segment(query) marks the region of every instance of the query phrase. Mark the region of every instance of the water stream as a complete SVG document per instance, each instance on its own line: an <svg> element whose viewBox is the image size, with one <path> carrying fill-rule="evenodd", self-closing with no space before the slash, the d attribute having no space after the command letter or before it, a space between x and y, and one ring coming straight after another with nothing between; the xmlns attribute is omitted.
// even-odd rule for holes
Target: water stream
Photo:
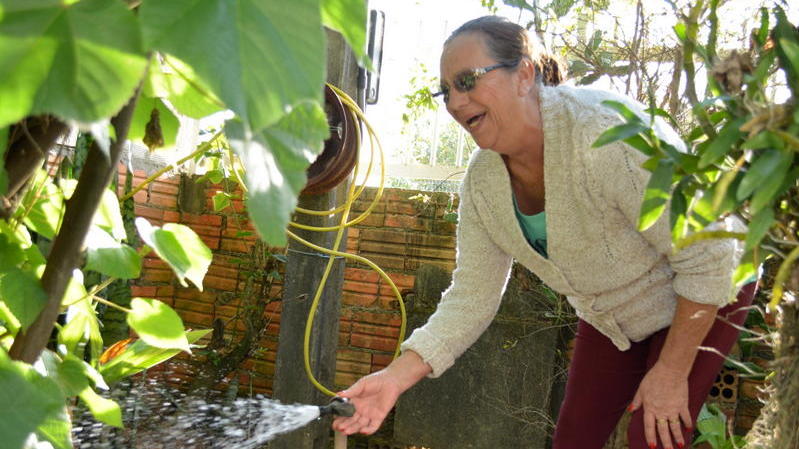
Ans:
<svg viewBox="0 0 799 449"><path fill-rule="evenodd" d="M200 399L195 395L188 395L150 382L113 391L110 395L122 406L125 429L115 429L98 422L86 411L77 411L73 417L73 445L78 449L234 449L252 449L259 448L277 435L300 428L319 418L320 408L312 405L289 405L261 396L228 400L221 396L210 399Z"/></svg>

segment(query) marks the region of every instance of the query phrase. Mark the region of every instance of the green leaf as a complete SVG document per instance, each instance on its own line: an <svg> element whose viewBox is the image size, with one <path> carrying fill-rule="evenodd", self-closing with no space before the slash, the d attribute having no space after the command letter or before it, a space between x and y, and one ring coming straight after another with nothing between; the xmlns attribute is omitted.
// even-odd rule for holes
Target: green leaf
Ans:
<svg viewBox="0 0 799 449"><path fill-rule="evenodd" d="M322 21L324 25L338 32L343 36L354 52L363 66L368 66L371 64L366 53L366 34L367 12L366 2L363 0L321 0L321 9Z"/></svg>
<svg viewBox="0 0 799 449"><path fill-rule="evenodd" d="M78 353L79 344L87 338L92 346L99 344L101 351L102 339L98 318L90 300L87 298L73 304L68 307L66 317L66 322L62 327L58 334L58 342L66 348L68 353L81 357L84 355Z"/></svg>
<svg viewBox="0 0 799 449"><path fill-rule="evenodd" d="M111 186L103 191L103 195L100 203L91 223L96 225L108 232L117 240L125 240L127 237L122 217L118 199ZM78 181L74 179L61 179L60 184L65 199L71 198L77 186Z"/></svg>
<svg viewBox="0 0 799 449"><path fill-rule="evenodd" d="M26 207L30 204L29 212L25 215L24 222L31 230L51 240L53 239L58 230L64 205L64 196L60 188L51 182L45 171L41 170L37 174L35 180L26 193L22 201L22 205ZM18 208L18 214L24 212L24 207Z"/></svg>
<svg viewBox="0 0 799 449"><path fill-rule="evenodd" d="M681 22L680 22L675 25L673 29L674 29L676 35L680 41L684 43L687 38L687 31L685 23Z"/></svg>
<svg viewBox="0 0 799 449"><path fill-rule="evenodd" d="M78 395L87 406L94 417L99 421L114 427L123 428L121 408L115 401L103 397L99 395L91 388L86 388Z"/></svg>
<svg viewBox="0 0 799 449"><path fill-rule="evenodd" d="M164 56L163 66L151 64L149 85L159 84L150 90L149 96L166 98L173 107L180 113L189 117L199 119L225 109L224 104L196 74L191 67L173 56Z"/></svg>
<svg viewBox="0 0 799 449"><path fill-rule="evenodd" d="M78 2L67 2L60 0L5 0L4 18L0 25L0 96L3 100L3 106L0 110L0 127L17 121L27 115L52 113L63 118L88 123L113 115L128 101L144 72L146 60L143 55L139 26L134 13L121 2L102 0L85 0Z"/></svg>
<svg viewBox="0 0 799 449"><path fill-rule="evenodd" d="M7 150L9 128L6 126L0 126L0 160L5 160L5 154ZM7 191L8 185L8 180L7 173L5 169L5 164L0 164L0 196L6 195ZM2 19L0 16L0 22Z"/></svg>
<svg viewBox="0 0 799 449"><path fill-rule="evenodd" d="M765 130L748 139L741 145L741 149L746 149L757 150L767 148L773 148L782 149L784 145L783 141L771 131Z"/></svg>
<svg viewBox="0 0 799 449"><path fill-rule="evenodd" d="M766 44L768 38L769 28L769 13L767 8L763 7L764 8L760 8L760 27L755 35L758 45L762 46Z"/></svg>
<svg viewBox="0 0 799 449"><path fill-rule="evenodd" d="M774 29L775 46L781 67L785 70L787 83L793 92L794 96L799 95L799 32L795 28L788 20L783 10L777 7L776 13L777 19L777 23Z"/></svg>
<svg viewBox="0 0 799 449"><path fill-rule="evenodd" d="M686 229L686 214L688 206L688 202L683 191L685 182L681 181L675 188L672 194L670 206L670 220L672 241L675 242L684 237ZM683 178L687 180L691 178Z"/></svg>
<svg viewBox="0 0 799 449"><path fill-rule="evenodd" d="M749 282L750 279L758 273L758 266L754 263L752 251L746 251L741 260L733 275L733 284L739 287Z"/></svg>
<svg viewBox="0 0 799 449"><path fill-rule="evenodd" d="M749 167L740 184L737 189L736 196L738 200L743 200L748 197L753 192L765 184L776 191L782 183L782 179L789 168L792 157L791 152L772 149L768 149L758 154ZM782 177L776 182L772 181L781 173Z"/></svg>
<svg viewBox="0 0 799 449"><path fill-rule="evenodd" d="M627 123L615 126L606 130L596 139L592 145L595 148L600 147L619 140L623 140L641 133L647 132L648 128L641 124L642 123Z"/></svg>
<svg viewBox="0 0 799 449"><path fill-rule="evenodd" d="M602 105L614 110L625 119L629 123L642 123L641 118L634 112L624 103L612 100L605 100L601 102Z"/></svg>
<svg viewBox="0 0 799 449"><path fill-rule="evenodd" d="M755 248L765 236L772 225L776 222L772 208L764 208L757 213L752 219L750 223L745 243L745 250L748 251Z"/></svg>
<svg viewBox="0 0 799 449"><path fill-rule="evenodd" d="M0 433L3 447L16 448L22 448L27 437L51 417L57 417L64 407L65 398L54 381L40 375L30 365L10 360L4 349L0 351L0 417Z"/></svg>
<svg viewBox="0 0 799 449"><path fill-rule="evenodd" d="M220 170L209 170L205 175L210 182L214 184L218 184L222 182L225 178L224 173Z"/></svg>
<svg viewBox="0 0 799 449"><path fill-rule="evenodd" d="M228 207L230 207L232 203L231 202L230 195L225 192L220 191L215 194L212 199L213 201L213 207L215 212L221 211Z"/></svg>
<svg viewBox="0 0 799 449"><path fill-rule="evenodd" d="M0 315L10 313L11 315L3 318L8 322L13 323L13 327L25 329L35 320L47 301L47 295L41 286L39 278L33 273L16 268L11 268L0 279L0 299L5 306L5 313L0 309Z"/></svg>
<svg viewBox="0 0 799 449"><path fill-rule="evenodd" d="M176 139L180 124L178 119L174 114L163 102L160 98L143 96L138 99L128 134L128 139L148 146L152 150L156 148L169 148L174 147L176 143ZM147 126L153 118L154 114L158 121L158 128L161 132L161 144L150 147L147 142L144 142L147 131ZM152 144L152 140L147 141Z"/></svg>
<svg viewBox="0 0 799 449"><path fill-rule="evenodd" d="M323 143L329 132L325 114L318 104L306 103L296 108L280 122L258 133L251 132L244 123L234 120L226 122L225 132L229 142L245 168L245 182L248 191L247 200L247 208L256 228L262 239L274 246L283 246L286 242L285 230L290 216L296 205L297 196L307 181L305 172L308 166L322 149Z"/></svg>
<svg viewBox="0 0 799 449"><path fill-rule="evenodd" d="M707 146L701 154L698 167L701 169L717 162L725 156L742 135L740 128L746 121L747 117L740 117L727 123L719 132L715 139L711 140Z"/></svg>
<svg viewBox="0 0 799 449"><path fill-rule="evenodd" d="M66 396L74 396L79 394L85 389L89 387L89 382L83 360L78 359L73 355L68 354L61 363L57 366L58 379Z"/></svg>
<svg viewBox="0 0 799 449"><path fill-rule="evenodd" d="M661 159L658 164L649 181L646 188L639 218L638 227L639 231L644 231L653 225L663 213L667 202L670 196L671 182L674 171L674 165L672 161L665 159Z"/></svg>
<svg viewBox="0 0 799 449"><path fill-rule="evenodd" d="M151 346L140 340L136 340L126 347L123 352L100 366L99 370L103 377L108 383L112 383L135 374L158 364L172 357L181 351L177 349L165 349ZM192 344L210 332L210 330L194 330L185 333L187 341Z"/></svg>
<svg viewBox="0 0 799 449"><path fill-rule="evenodd" d="M756 214L763 208L772 205L789 186L795 183L798 167L795 167L793 173L789 174L789 170L792 163L793 153L789 151L781 151L783 158L782 164L760 185L756 189L751 199L749 207L750 213Z"/></svg>
<svg viewBox="0 0 799 449"><path fill-rule="evenodd" d="M111 277L116 277L122 279L134 279L139 277L142 264L142 257L136 250L129 246L118 242L103 230L97 227L92 227L86 239L87 251L87 260L85 269L95 271Z"/></svg>
<svg viewBox="0 0 799 449"><path fill-rule="evenodd" d="M36 428L36 433L40 440L44 439L52 444L54 449L72 449L71 421L65 405L60 412L49 417L40 425Z"/></svg>
<svg viewBox="0 0 799 449"><path fill-rule="evenodd" d="M642 153L650 157L654 156L656 153L656 151L643 136L637 134L623 140L625 143L638 150Z"/></svg>
<svg viewBox="0 0 799 449"><path fill-rule="evenodd" d="M154 227L144 218L138 217L135 222L140 235L145 243L156 251L154 252L172 268L180 283L185 287L187 286L186 279L190 280L202 292L202 281L212 260L212 254L210 250L191 228L181 224L167 223L162 228Z"/></svg>
<svg viewBox="0 0 799 449"><path fill-rule="evenodd" d="M21 245L13 239L11 239L5 234L0 233L0 273L2 273L17 266L26 260L25 253Z"/></svg>
<svg viewBox="0 0 799 449"><path fill-rule="evenodd" d="M254 0L173 0L144 2L139 11L147 47L173 55L190 65L227 106L248 123L252 129L259 130L275 122L283 116L286 110L305 100L321 101L325 72L325 38L322 27L319 0L297 0L289 3Z"/></svg>
<svg viewBox="0 0 799 449"><path fill-rule="evenodd" d="M131 310L128 314L127 321L130 326L144 342L152 346L167 349L179 349L190 353L189 344L185 334L182 320L175 311L163 302L153 299L133 298L131 302Z"/></svg>

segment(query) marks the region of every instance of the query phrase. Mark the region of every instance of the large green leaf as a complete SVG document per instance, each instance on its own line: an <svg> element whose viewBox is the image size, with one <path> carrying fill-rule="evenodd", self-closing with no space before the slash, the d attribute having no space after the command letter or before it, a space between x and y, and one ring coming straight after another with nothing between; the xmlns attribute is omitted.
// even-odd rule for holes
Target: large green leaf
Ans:
<svg viewBox="0 0 799 449"><path fill-rule="evenodd" d="M100 332L99 323L95 311L89 298L85 298L69 306L67 310L66 322L62 327L58 334L58 341L60 345L63 345L70 354L83 355L77 353L80 343L87 338L91 344L97 344L102 345L102 338Z"/></svg>
<svg viewBox="0 0 799 449"><path fill-rule="evenodd" d="M24 249L22 247L19 243L5 234L0 233L0 274L18 265L26 260Z"/></svg>
<svg viewBox="0 0 799 449"><path fill-rule="evenodd" d="M764 208L769 206L775 202L784 190L786 181L791 184L795 184L796 177L790 177L789 172L794 155L791 151L780 151L782 158L780 165L777 166L769 177L762 182L756 189L751 198L749 208L750 214L758 214Z"/></svg>
<svg viewBox="0 0 799 449"><path fill-rule="evenodd" d="M775 219L773 210L770 208L764 208L754 216L749 224L749 227L745 243L745 250L748 251L756 247L760 242L774 223Z"/></svg>
<svg viewBox="0 0 799 449"><path fill-rule="evenodd" d="M325 114L317 103L307 103L298 107L276 124L257 133L250 131L244 123L236 120L227 121L225 128L225 133L231 146L237 154L245 168L245 183L247 187L247 208L258 232L265 241L275 246L283 246L286 242L285 230L291 213L296 205L296 197L307 182L305 171L321 150L329 131Z"/></svg>
<svg viewBox="0 0 799 449"><path fill-rule="evenodd" d="M127 237L122 217L118 198L110 186L103 191L103 195L100 203L91 223L96 225L110 233L115 239L119 241L123 240ZM72 195L77 187L78 181L73 179L64 179L60 181L60 186L64 194L64 198L69 199Z"/></svg>
<svg viewBox="0 0 799 449"><path fill-rule="evenodd" d="M320 100L325 73L325 48L319 0L297 0L289 2L250 0L174 0L170 1L145 1L139 10L147 47L173 55L190 65L224 103L246 121L253 129L258 130L277 121L287 110L303 100Z"/></svg>
<svg viewBox="0 0 799 449"><path fill-rule="evenodd" d="M54 449L73 449L71 430L71 420L65 405L60 412L49 417L40 425L36 428L36 433L40 440L44 440L48 441L52 444Z"/></svg>
<svg viewBox="0 0 799 449"><path fill-rule="evenodd" d="M64 206L64 195L60 188L53 183L44 170L40 170L37 174L34 181L22 200L23 207L17 208L17 214L28 212L24 218L24 223L33 231L47 238L52 240L57 232L60 225L61 216Z"/></svg>
<svg viewBox="0 0 799 449"><path fill-rule="evenodd" d="M771 183L778 173L782 173L782 177L779 178L775 184L775 191L780 187L783 178L789 167L793 154L788 151L782 151L774 149L768 149L760 153L750 166L737 189L736 196L738 200L742 200L746 198L753 192L765 183Z"/></svg>
<svg viewBox="0 0 799 449"><path fill-rule="evenodd" d="M0 307L0 317L9 313L12 315L4 317L7 323L11 323L14 328L26 328L36 319L47 300L47 295L41 286L39 278L33 273L16 268L10 268L0 279Z"/></svg>
<svg viewBox="0 0 799 449"><path fill-rule="evenodd" d="M199 78L191 67L173 56L163 56L163 64L151 64L148 77L144 86L143 93L148 96L167 99L172 106L180 113L189 117L199 119L225 109L224 105L204 82Z"/></svg>
<svg viewBox="0 0 799 449"><path fill-rule="evenodd" d="M85 0L79 2L58 0L4 0L4 18L0 25L0 96L3 100L3 106L0 110L0 127L19 120L29 114L52 113L63 118L91 122L113 115L127 102L143 74L146 61L143 55L140 31L135 15L121 1Z"/></svg>
<svg viewBox="0 0 799 449"><path fill-rule="evenodd" d="M674 163L670 160L661 158L646 187L639 217L638 228L640 231L644 231L653 225L663 213L670 195L671 183L672 177L674 173Z"/></svg>
<svg viewBox="0 0 799 449"><path fill-rule="evenodd" d="M212 260L212 254L210 250L191 228L181 224L167 223L161 228L152 226L146 219L139 217L135 222L140 235L145 243L156 251L154 252L171 267L183 287L187 286L186 279L190 280L198 289L202 290L202 281Z"/></svg>
<svg viewBox="0 0 799 449"><path fill-rule="evenodd" d="M5 153L7 150L9 128L4 126L0 126L0 160L5 160ZM5 164L0 164L0 195L5 195L7 191L8 184L8 180L7 173L5 169Z"/></svg>
<svg viewBox="0 0 799 449"><path fill-rule="evenodd" d="M774 30L774 35L776 42L776 48L781 67L785 70L787 83L793 92L794 96L799 95L799 32L788 20L783 10L777 8L777 23Z"/></svg>
<svg viewBox="0 0 799 449"><path fill-rule="evenodd" d="M142 95L137 102L132 121L127 138L132 141L136 141L148 146L152 150L159 148L169 148L175 146L179 125L179 120L174 114L163 102L160 98ZM145 139L149 123L150 134L156 129L156 121L160 135L161 142L157 145L153 145L153 140ZM152 139L159 136L149 136Z"/></svg>
<svg viewBox="0 0 799 449"><path fill-rule="evenodd" d="M742 135L740 128L746 121L746 117L741 117L729 122L721 129L716 137L709 143L700 156L699 164L699 168L704 168L722 159L729 151Z"/></svg>
<svg viewBox="0 0 799 449"><path fill-rule="evenodd" d="M99 272L108 276L123 279L133 279L139 277L142 264L142 258L135 249L125 244L121 244L103 230L97 227L92 227L86 239L87 251L87 260L85 269Z"/></svg>
<svg viewBox="0 0 799 449"><path fill-rule="evenodd" d="M321 0L321 4L322 20L325 26L341 33L363 65L369 65L370 63L366 54L366 34L367 8L364 0Z"/></svg>
<svg viewBox="0 0 799 449"><path fill-rule="evenodd" d="M50 418L57 416L64 407L65 399L60 389L54 381L40 375L30 365L10 360L5 351L0 350L0 407L0 435L2 435L2 446L10 448L21 448L29 435Z"/></svg>
<svg viewBox="0 0 799 449"><path fill-rule="evenodd" d="M612 127L603 132L593 143L591 147L600 147L619 140L623 140L647 131L647 127L640 123L635 122L631 122Z"/></svg>
<svg viewBox="0 0 799 449"><path fill-rule="evenodd" d="M122 420L122 415L120 406L114 401L98 395L92 388L88 387L78 394L82 401L86 404L93 416L101 422L119 428L123 427Z"/></svg>
<svg viewBox="0 0 799 449"><path fill-rule="evenodd" d="M112 383L135 374L160 363L172 357L181 351L178 349L167 349L151 346L140 340L136 340L128 345L120 354L114 357L104 364L100 365L99 370L106 382ZM210 332L210 330L194 330L185 333L187 341L192 344Z"/></svg>
<svg viewBox="0 0 799 449"><path fill-rule="evenodd" d="M178 349L190 352L189 344L186 338L182 320L175 311L163 302L153 299L133 298L131 302L131 310L128 314L127 321L130 326L144 342L152 346L167 349Z"/></svg>

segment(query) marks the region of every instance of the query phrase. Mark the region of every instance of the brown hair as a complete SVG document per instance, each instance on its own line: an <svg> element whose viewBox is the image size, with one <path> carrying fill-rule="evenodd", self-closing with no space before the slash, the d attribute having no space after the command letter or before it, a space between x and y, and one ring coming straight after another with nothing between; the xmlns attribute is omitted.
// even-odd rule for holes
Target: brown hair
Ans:
<svg viewBox="0 0 799 449"><path fill-rule="evenodd" d="M474 32L480 33L484 36L489 55L499 63L515 65L524 58L528 58L533 64L536 70L536 80L546 85L555 86L564 81L565 75L560 64L554 55L545 50L534 36L530 36L525 28L502 17L496 16L484 16L466 22L454 31L445 42L444 47L458 36L465 33Z"/></svg>

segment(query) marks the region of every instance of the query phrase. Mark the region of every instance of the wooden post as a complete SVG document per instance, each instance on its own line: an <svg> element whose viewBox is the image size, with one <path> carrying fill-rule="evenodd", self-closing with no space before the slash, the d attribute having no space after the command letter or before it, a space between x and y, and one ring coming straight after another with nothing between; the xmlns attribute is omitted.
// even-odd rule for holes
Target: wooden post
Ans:
<svg viewBox="0 0 799 449"><path fill-rule="evenodd" d="M313 297L329 259L326 255L319 253L291 240L288 247L288 261L286 269L278 349L273 389L275 398L285 403L298 403L318 405L326 404L330 398L318 391L310 382L305 373L303 353L304 330ZM334 383L340 300L343 282L344 260L338 258L328 279L317 311L310 343L310 361L315 378L328 388L334 388ZM353 98L357 98L357 81L358 67L354 56L340 34L328 31L328 81L345 91ZM269 446L274 449L328 449L330 442L330 419L326 418L277 438ZM345 200L349 180L329 192L319 195L300 195L299 206L306 209L325 210L333 208ZM298 229L291 230L312 243L328 248L332 247L337 232L311 232ZM340 224L340 214L333 217L321 217L298 214L293 221L316 226L328 226ZM346 231L339 250L344 251L346 247Z"/></svg>

